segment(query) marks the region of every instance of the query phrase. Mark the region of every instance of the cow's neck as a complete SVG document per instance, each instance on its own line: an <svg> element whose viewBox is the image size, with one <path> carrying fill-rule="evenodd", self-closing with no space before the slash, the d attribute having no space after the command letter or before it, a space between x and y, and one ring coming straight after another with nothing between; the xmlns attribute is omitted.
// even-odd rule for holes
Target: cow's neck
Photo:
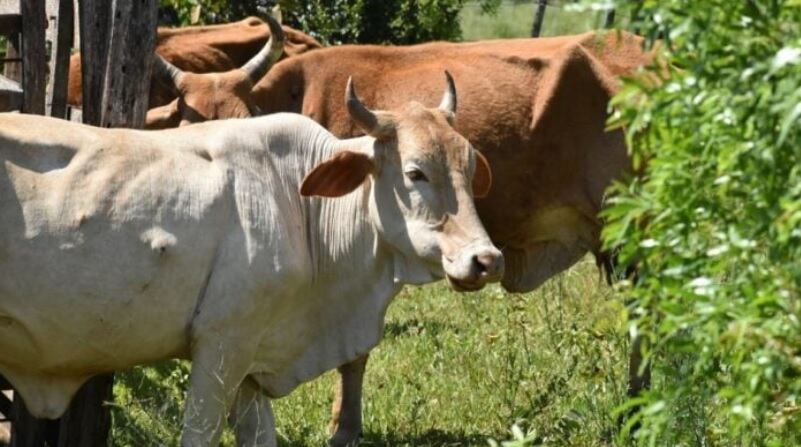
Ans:
<svg viewBox="0 0 801 447"><path fill-rule="evenodd" d="M371 219L369 204L371 200L372 181L368 180L355 191L343 197L331 199L314 199L310 205L307 221L309 238L309 248L316 282L332 282L345 281L352 284L388 281L384 286L399 287L404 284L430 281L428 273L420 272L413 267L415 263L410 262L389 245L383 242ZM321 152L318 148L315 163L320 163L340 150L360 150L353 145L367 146L360 149L367 150L373 143L373 138L364 138L335 141Z"/></svg>

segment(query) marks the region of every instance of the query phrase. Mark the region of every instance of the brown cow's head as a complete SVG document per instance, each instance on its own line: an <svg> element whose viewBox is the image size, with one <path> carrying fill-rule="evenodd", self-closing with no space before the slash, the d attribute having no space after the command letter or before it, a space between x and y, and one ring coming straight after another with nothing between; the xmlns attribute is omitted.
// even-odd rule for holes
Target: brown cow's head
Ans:
<svg viewBox="0 0 801 447"><path fill-rule="evenodd" d="M350 116L374 141L367 151L342 150L308 174L301 187L301 195L336 197L349 193L360 186L368 177L372 177L369 205L371 219L384 240L401 254L405 261L397 267L408 282L428 282L434 277L446 276L455 290L478 290L488 282L500 280L503 272L503 259L499 250L493 246L476 213L472 197L483 197L488 193L491 183L491 172L487 161L452 126L455 117L456 93L452 78L447 72L448 87L439 108L430 109L414 102L397 112L370 111L359 100L349 79L346 94L347 108Z"/></svg>
<svg viewBox="0 0 801 447"><path fill-rule="evenodd" d="M147 113L145 127L149 129L171 128L209 120L232 118L242 118L262 114L251 98L251 91L255 85L281 56L284 44L284 35L281 25L269 15L266 20L270 29L271 37L262 49L241 68L221 73L196 73L184 72L165 60L155 53L154 81L162 83L173 91L177 98L169 104L151 109Z"/></svg>

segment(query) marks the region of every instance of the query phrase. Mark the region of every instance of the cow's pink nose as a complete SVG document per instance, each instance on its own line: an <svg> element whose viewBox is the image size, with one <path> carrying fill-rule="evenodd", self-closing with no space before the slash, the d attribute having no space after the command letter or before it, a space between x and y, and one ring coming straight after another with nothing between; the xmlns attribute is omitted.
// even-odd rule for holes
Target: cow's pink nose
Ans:
<svg viewBox="0 0 801 447"><path fill-rule="evenodd" d="M501 252L496 249L494 250L487 250L473 256L472 260L473 268L478 272L480 277L488 281L495 281L499 280L503 273L504 267L504 261Z"/></svg>

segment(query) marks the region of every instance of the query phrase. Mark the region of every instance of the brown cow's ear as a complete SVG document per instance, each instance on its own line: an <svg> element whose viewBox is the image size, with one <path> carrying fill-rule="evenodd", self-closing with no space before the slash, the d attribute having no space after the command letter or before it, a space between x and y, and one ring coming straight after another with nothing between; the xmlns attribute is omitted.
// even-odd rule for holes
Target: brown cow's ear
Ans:
<svg viewBox="0 0 801 447"><path fill-rule="evenodd" d="M145 129L163 129L179 127L181 120L178 105L178 101L177 99L168 104L148 110L146 114L145 125Z"/></svg>
<svg viewBox="0 0 801 447"><path fill-rule="evenodd" d="M304 179L299 190L302 196L340 197L351 192L361 185L367 177L373 170L373 160L367 155L362 153L350 151L342 151L315 167Z"/></svg>
<svg viewBox="0 0 801 447"><path fill-rule="evenodd" d="M474 151L476 164L472 184L474 198L483 198L487 196L490 190L492 182L492 173L488 162L484 156L478 151Z"/></svg>

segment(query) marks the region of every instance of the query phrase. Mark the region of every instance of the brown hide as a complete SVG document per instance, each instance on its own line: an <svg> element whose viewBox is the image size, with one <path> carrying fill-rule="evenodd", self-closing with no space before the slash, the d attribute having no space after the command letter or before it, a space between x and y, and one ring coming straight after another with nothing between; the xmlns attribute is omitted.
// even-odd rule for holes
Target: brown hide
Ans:
<svg viewBox="0 0 801 447"><path fill-rule="evenodd" d="M605 132L608 102L618 87L618 76L632 73L650 58L642 51L642 39L627 33L611 32L601 35L593 33L565 37L487 41L471 43L433 43L406 47L346 46L318 50L276 64L253 90L254 101L264 113L287 111L300 112L315 119L339 137L350 137L360 133L349 117L342 99L348 76L353 76L365 105L374 109L395 109L412 99L434 107L440 99L444 69L454 76L459 97L455 127L488 158L494 175L489 196L476 202L481 219L496 245L503 249L506 260L505 288L514 291L532 290L553 275L571 266L588 251L598 251L601 223L598 216L606 186L630 168L622 131Z"/></svg>
<svg viewBox="0 0 801 447"><path fill-rule="evenodd" d="M195 73L222 72L241 67L264 46L271 34L266 23L255 17L249 17L240 21L227 24L178 28L159 28L156 52L180 69ZM285 42L283 58L295 56L323 46L313 38L297 30L284 26ZM80 54L73 54L70 60L69 72L68 101L70 105L78 106L82 105L81 68ZM176 97L169 90L155 82L151 87L149 108L166 104Z"/></svg>

